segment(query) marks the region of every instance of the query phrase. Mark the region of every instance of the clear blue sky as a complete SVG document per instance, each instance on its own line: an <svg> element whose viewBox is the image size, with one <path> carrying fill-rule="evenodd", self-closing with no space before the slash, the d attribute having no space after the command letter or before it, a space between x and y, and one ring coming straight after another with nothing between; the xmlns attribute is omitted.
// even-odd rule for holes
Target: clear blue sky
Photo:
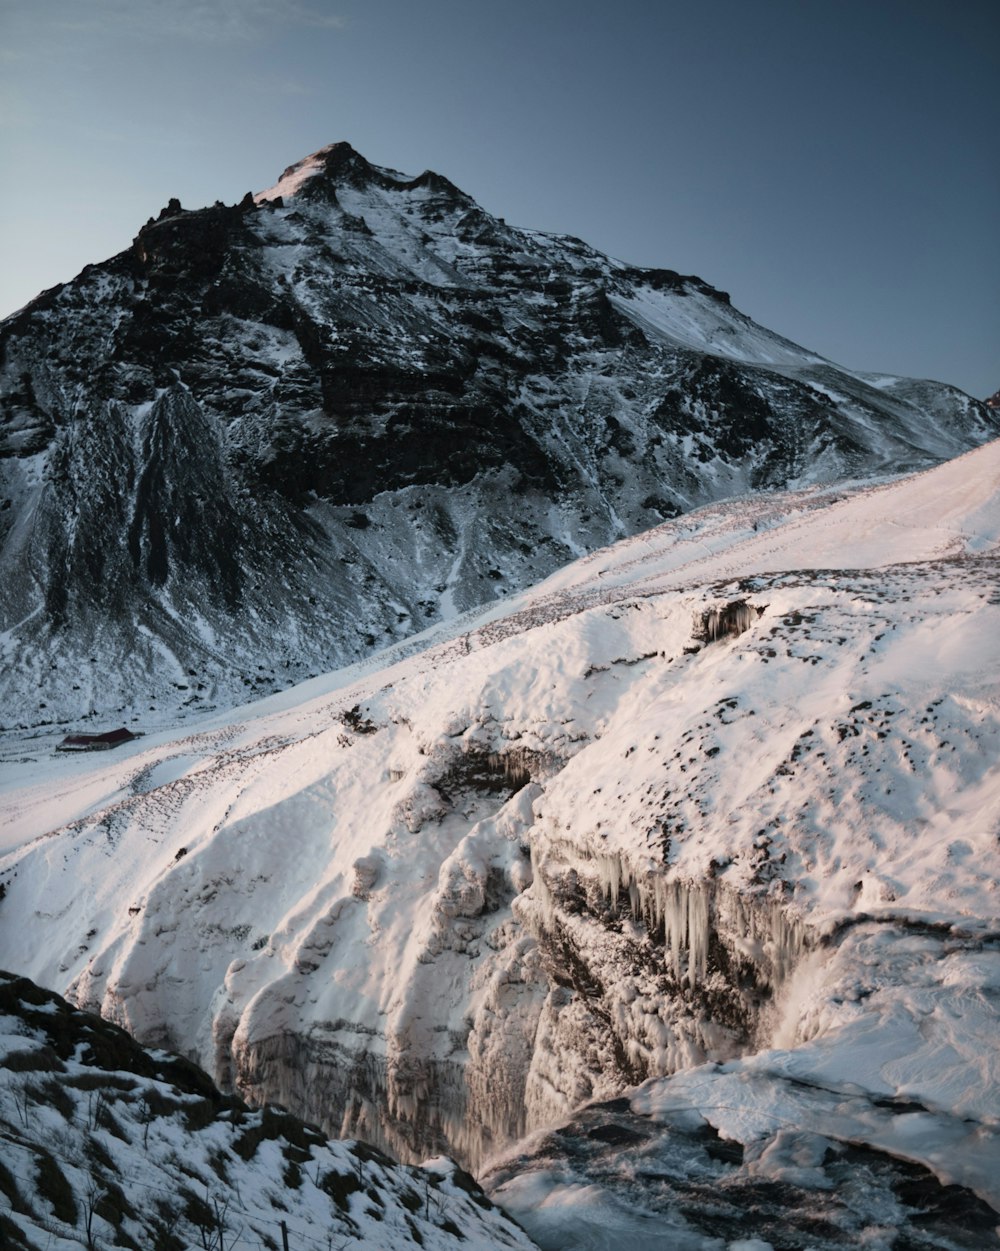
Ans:
<svg viewBox="0 0 1000 1251"><path fill-rule="evenodd" d="M412 173L438 169L509 223L572 233L624 260L692 272L731 292L735 304L760 322L850 367L938 378L982 396L1000 388L1000 5L986 0L476 0L0 0L0 315L127 246L141 224L175 195L189 208L270 185L284 166L331 141L346 139L373 161Z"/></svg>

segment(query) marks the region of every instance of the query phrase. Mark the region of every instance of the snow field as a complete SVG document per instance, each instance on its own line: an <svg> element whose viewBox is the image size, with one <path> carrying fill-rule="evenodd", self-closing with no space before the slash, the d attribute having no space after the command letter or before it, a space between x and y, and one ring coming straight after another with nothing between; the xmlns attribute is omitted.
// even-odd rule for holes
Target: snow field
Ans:
<svg viewBox="0 0 1000 1251"><path fill-rule="evenodd" d="M990 445L934 471L878 486L718 505L591 556L538 587L393 649L374 661L98 761L30 761L14 769L2 802L8 851L1 863L0 944L9 962L155 1042L179 1047L256 1099L279 1098L341 1134L361 1133L410 1158L445 1148L475 1162L527 1132L651 1076L633 1102L636 1115L656 1117L657 1100L692 1107L725 1138L762 1149L760 1170L797 1168L778 1139L787 1128L861 1142L921 1163L996 1203L995 1013L1000 731L995 580L1000 445ZM709 643L699 636L706 612L748 603L744 633Z"/></svg>

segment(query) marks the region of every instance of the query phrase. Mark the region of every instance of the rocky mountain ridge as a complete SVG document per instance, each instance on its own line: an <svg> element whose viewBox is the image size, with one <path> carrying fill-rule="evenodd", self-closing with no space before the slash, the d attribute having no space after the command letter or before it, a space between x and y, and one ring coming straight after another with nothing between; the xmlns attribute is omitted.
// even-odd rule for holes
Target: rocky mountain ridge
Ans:
<svg viewBox="0 0 1000 1251"><path fill-rule="evenodd" d="M701 279L616 262L575 239L510 228L437 173L411 177L370 164L347 144L334 144L289 168L272 189L238 203L185 212L175 200L141 229L131 249L41 296L0 326L0 703L6 728L106 720L144 724L282 688L303 676L350 662L480 603L509 595L589 550L715 499L759 489L920 468L976 445L1000 429L995 411L942 384L852 374L756 325Z"/></svg>

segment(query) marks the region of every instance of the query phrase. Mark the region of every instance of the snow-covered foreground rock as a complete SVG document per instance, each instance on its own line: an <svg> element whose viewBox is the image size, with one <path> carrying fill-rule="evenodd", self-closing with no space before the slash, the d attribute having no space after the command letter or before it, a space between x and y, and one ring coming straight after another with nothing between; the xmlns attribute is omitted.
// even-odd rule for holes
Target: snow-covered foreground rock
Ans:
<svg viewBox="0 0 1000 1251"><path fill-rule="evenodd" d="M4 1248L102 1251L110 1245L161 1251L248 1246L277 1251L284 1241L294 1249L453 1248L531 1248L531 1241L450 1160L431 1160L422 1168L399 1166L363 1143L328 1142L317 1129L276 1108L250 1110L238 1100L221 1095L204 1074L175 1055L145 1051L119 1029L80 1012L23 978L0 972L0 1132L4 1141L0 1163L0 1243Z"/></svg>
<svg viewBox="0 0 1000 1251"><path fill-rule="evenodd" d="M0 955L7 964L124 1025L140 1039L181 1049L251 1100L276 1100L339 1135L363 1137L409 1160L447 1149L468 1164L646 1081L627 1107L650 1154L657 1124L731 1144L737 1181L839 1192L857 1150L891 1171L895 1157L1000 1209L1000 1059L997 1046L1000 979L1000 593L1000 444L994 443L918 476L852 489L821 489L720 503L588 557L507 604L475 612L364 663L199 726L196 733L140 740L109 759L11 758L2 812ZM616 1151L620 1176L591 1177L581 1156L553 1164L555 1136L490 1176L542 1245L588 1245L555 1229L562 1201L633 1210L640 1148ZM847 1238L910 1221L913 1209L893 1180L874 1209L829 1207L828 1222ZM655 1166L665 1209L689 1210L671 1190L687 1166L676 1160ZM705 1217L692 1246L737 1234ZM535 1207L556 1222L530 1224Z"/></svg>

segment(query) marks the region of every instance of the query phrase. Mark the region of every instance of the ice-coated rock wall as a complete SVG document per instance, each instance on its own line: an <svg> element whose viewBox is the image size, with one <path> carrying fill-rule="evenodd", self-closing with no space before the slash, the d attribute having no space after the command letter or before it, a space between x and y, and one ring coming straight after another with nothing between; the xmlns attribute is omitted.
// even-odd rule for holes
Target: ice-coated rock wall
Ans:
<svg viewBox="0 0 1000 1251"><path fill-rule="evenodd" d="M748 897L714 881L669 880L663 870L637 872L626 868L618 854L589 858L563 834L549 843L540 831L534 842L534 884L515 904L515 912L538 941L542 962L555 989L547 996L528 1084L528 1120L531 1127L546 1124L592 1098L607 1098L636 1083L708 1061L723 1061L767 1045L776 1020L775 998L799 961L817 942L799 916L790 915L782 898Z"/></svg>
<svg viewBox="0 0 1000 1251"><path fill-rule="evenodd" d="M217 1073L253 1102L271 1101L305 1112L339 1136L364 1138L406 1160L446 1150L471 1166L534 1129L549 1124L589 1099L611 1097L628 1086L709 1060L726 1060L767 1044L775 1019L775 996L813 942L801 920L789 917L781 900L751 900L715 883L666 882L662 873L636 877L612 857L590 862L565 840L550 846L534 831L534 883L517 896L502 886L487 905L486 880L467 877L436 901L435 941L423 954L429 980L443 976L437 960L445 949L468 951L457 916L473 921L495 911L501 920L489 933L487 954L455 989L467 1004L464 1019L448 1038L421 1039L422 1023L411 1015L399 1019L394 1033L348 1020L312 1022L307 1031L260 1029L256 1005L241 1018L216 1008L214 1027ZM454 861L441 874L454 878Z"/></svg>

